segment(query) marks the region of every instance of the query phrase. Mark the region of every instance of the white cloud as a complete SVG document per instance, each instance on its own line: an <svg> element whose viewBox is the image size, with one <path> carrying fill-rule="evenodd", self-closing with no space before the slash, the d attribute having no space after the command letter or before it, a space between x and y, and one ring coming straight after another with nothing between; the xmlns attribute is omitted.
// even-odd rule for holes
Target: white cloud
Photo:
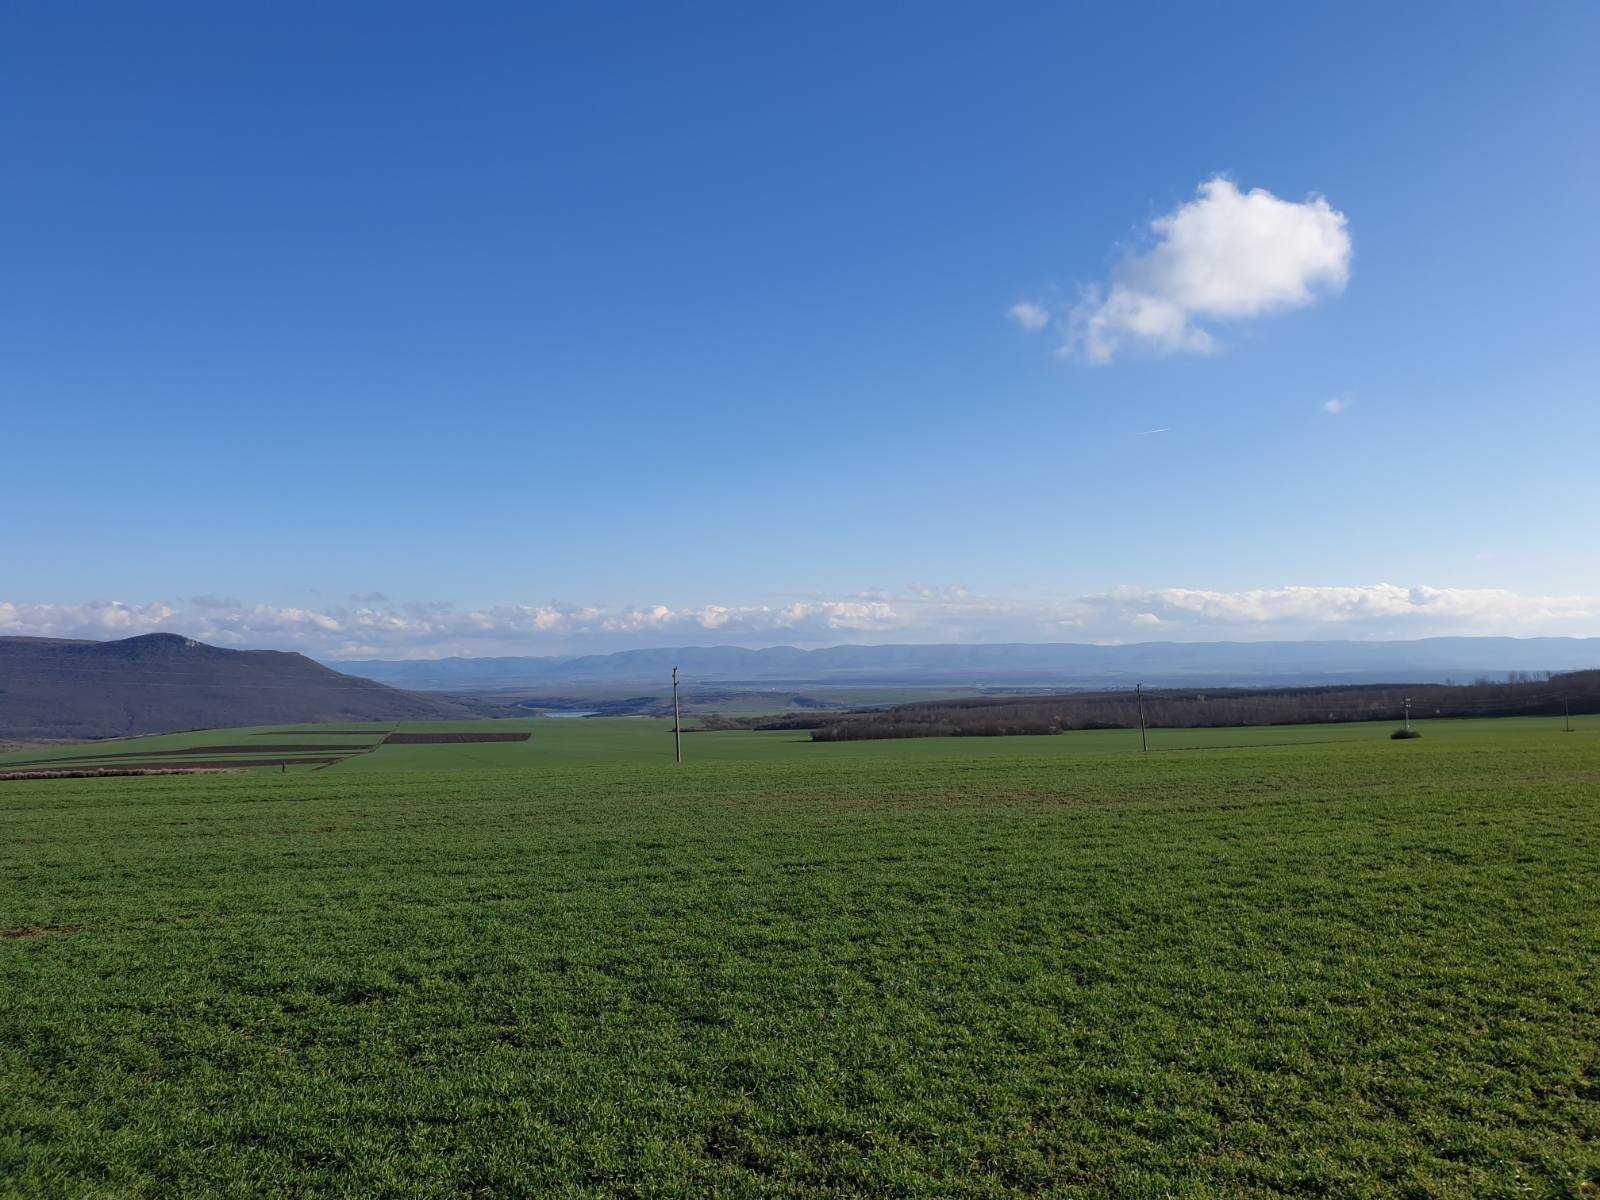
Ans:
<svg viewBox="0 0 1600 1200"><path fill-rule="evenodd" d="M1158 353L1211 353L1220 347L1216 337L1204 323L1241 321L1308 306L1322 295L1341 291L1347 282L1352 246L1346 217L1317 195L1296 204L1259 188L1242 193L1232 181L1219 176L1200 184L1197 198L1150 223L1151 245L1123 256L1107 284L1087 289L1070 316L1068 350L1095 364L1109 363L1124 349L1139 348Z"/></svg>
<svg viewBox="0 0 1600 1200"><path fill-rule="evenodd" d="M1379 584L1353 586L1294 586L1236 591L1121 587L1090 594L1020 598L987 597L956 586L742 604L617 606L597 604L510 604L465 609L446 603L361 605L329 608L241 604L228 606L194 602L24 604L0 601L0 635L108 639L164 630L227 646L297 649L325 658L582 653L646 646L709 644L822 646L842 643L1168 640L1422 637L1445 634L1600 635L1600 595L1526 595L1502 589L1463 589Z"/></svg>
<svg viewBox="0 0 1600 1200"><path fill-rule="evenodd" d="M1286 628L1311 631L1344 628L1399 636L1409 628L1413 637L1442 632L1525 634L1563 629L1570 634L1575 626L1600 629L1600 596L1529 596L1502 589L1468 589L1380 584L1359 586L1298 586L1230 592L1175 588L1153 590L1118 588L1084 601L1109 616L1132 608L1158 616L1164 624L1176 623L1192 631L1220 632L1233 627Z"/></svg>
<svg viewBox="0 0 1600 1200"><path fill-rule="evenodd" d="M1008 318L1025 331L1036 332L1043 330L1049 322L1050 314L1042 305L1029 301L1019 301L1011 306L1007 313Z"/></svg>
<svg viewBox="0 0 1600 1200"><path fill-rule="evenodd" d="M1327 414L1336 416L1342 414L1348 406L1348 401L1339 397L1335 397L1325 402L1322 407Z"/></svg>

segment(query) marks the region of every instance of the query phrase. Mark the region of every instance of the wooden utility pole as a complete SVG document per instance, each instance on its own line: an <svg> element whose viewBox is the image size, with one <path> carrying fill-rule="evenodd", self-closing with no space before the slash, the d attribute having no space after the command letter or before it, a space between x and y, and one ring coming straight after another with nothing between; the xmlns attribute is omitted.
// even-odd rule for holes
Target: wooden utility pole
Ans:
<svg viewBox="0 0 1600 1200"><path fill-rule="evenodd" d="M675 759L678 764L682 764L681 727L681 721L679 701L679 668L675 666L672 670L672 682L674 709L674 723Z"/></svg>
<svg viewBox="0 0 1600 1200"><path fill-rule="evenodd" d="M1147 728L1142 693L1142 683L1136 685L1136 698L1138 702L1142 752L1148 753Z"/></svg>

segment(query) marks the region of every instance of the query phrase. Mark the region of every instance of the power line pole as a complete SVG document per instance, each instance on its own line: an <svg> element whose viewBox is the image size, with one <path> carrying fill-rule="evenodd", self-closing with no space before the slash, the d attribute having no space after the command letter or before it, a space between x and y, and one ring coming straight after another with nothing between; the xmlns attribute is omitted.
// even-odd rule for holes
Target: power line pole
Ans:
<svg viewBox="0 0 1600 1200"><path fill-rule="evenodd" d="M681 721L679 701L679 668L675 666L672 670L672 683L674 710L675 759L678 764L682 764L681 729Z"/></svg>
<svg viewBox="0 0 1600 1200"><path fill-rule="evenodd" d="M1136 698L1138 702L1142 752L1147 753L1148 751L1146 718L1142 695L1142 683L1136 685Z"/></svg>

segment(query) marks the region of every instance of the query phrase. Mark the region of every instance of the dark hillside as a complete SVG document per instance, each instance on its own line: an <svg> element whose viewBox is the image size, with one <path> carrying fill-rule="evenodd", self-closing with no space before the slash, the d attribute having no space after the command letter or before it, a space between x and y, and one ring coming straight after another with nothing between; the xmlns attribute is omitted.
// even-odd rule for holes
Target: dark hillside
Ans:
<svg viewBox="0 0 1600 1200"><path fill-rule="evenodd" d="M463 719L500 713L499 708L474 701L406 691L336 672L296 653L218 648L173 634L159 633L110 642L0 637L0 738L98 738L205 728L298 722Z"/></svg>
<svg viewBox="0 0 1600 1200"><path fill-rule="evenodd" d="M1150 728L1186 728L1328 723L1402 719L1406 712L1417 718L1583 714L1600 712L1600 670L1553 675L1518 676L1506 681L1482 681L1467 685L1405 684L1312 688L1178 690L1146 688L1141 699L1129 690L1049 696L975 698L922 702L848 714L794 715L745 723L757 729L812 728L814 741L831 741L915 737L1051 734L1080 729L1137 728L1142 718Z"/></svg>

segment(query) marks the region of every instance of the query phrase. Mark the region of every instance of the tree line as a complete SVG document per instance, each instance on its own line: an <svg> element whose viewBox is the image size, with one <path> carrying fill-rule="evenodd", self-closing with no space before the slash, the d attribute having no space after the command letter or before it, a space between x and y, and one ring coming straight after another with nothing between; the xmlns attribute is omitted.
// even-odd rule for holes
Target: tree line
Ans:
<svg viewBox="0 0 1600 1200"><path fill-rule="evenodd" d="M1475 717L1600 712L1600 669L1560 674L1516 672L1502 680L1480 679L1468 684L1406 684L1319 686L1283 688L1150 689L1142 694L1144 722L1152 728L1190 728L1401 720L1409 698L1412 718ZM911 703L883 709L835 713L787 714L781 717L749 720L745 727L764 729L811 729L813 741L949 736L1045 735L1073 730L1138 728L1141 700L1131 690L1022 697L980 697Z"/></svg>

